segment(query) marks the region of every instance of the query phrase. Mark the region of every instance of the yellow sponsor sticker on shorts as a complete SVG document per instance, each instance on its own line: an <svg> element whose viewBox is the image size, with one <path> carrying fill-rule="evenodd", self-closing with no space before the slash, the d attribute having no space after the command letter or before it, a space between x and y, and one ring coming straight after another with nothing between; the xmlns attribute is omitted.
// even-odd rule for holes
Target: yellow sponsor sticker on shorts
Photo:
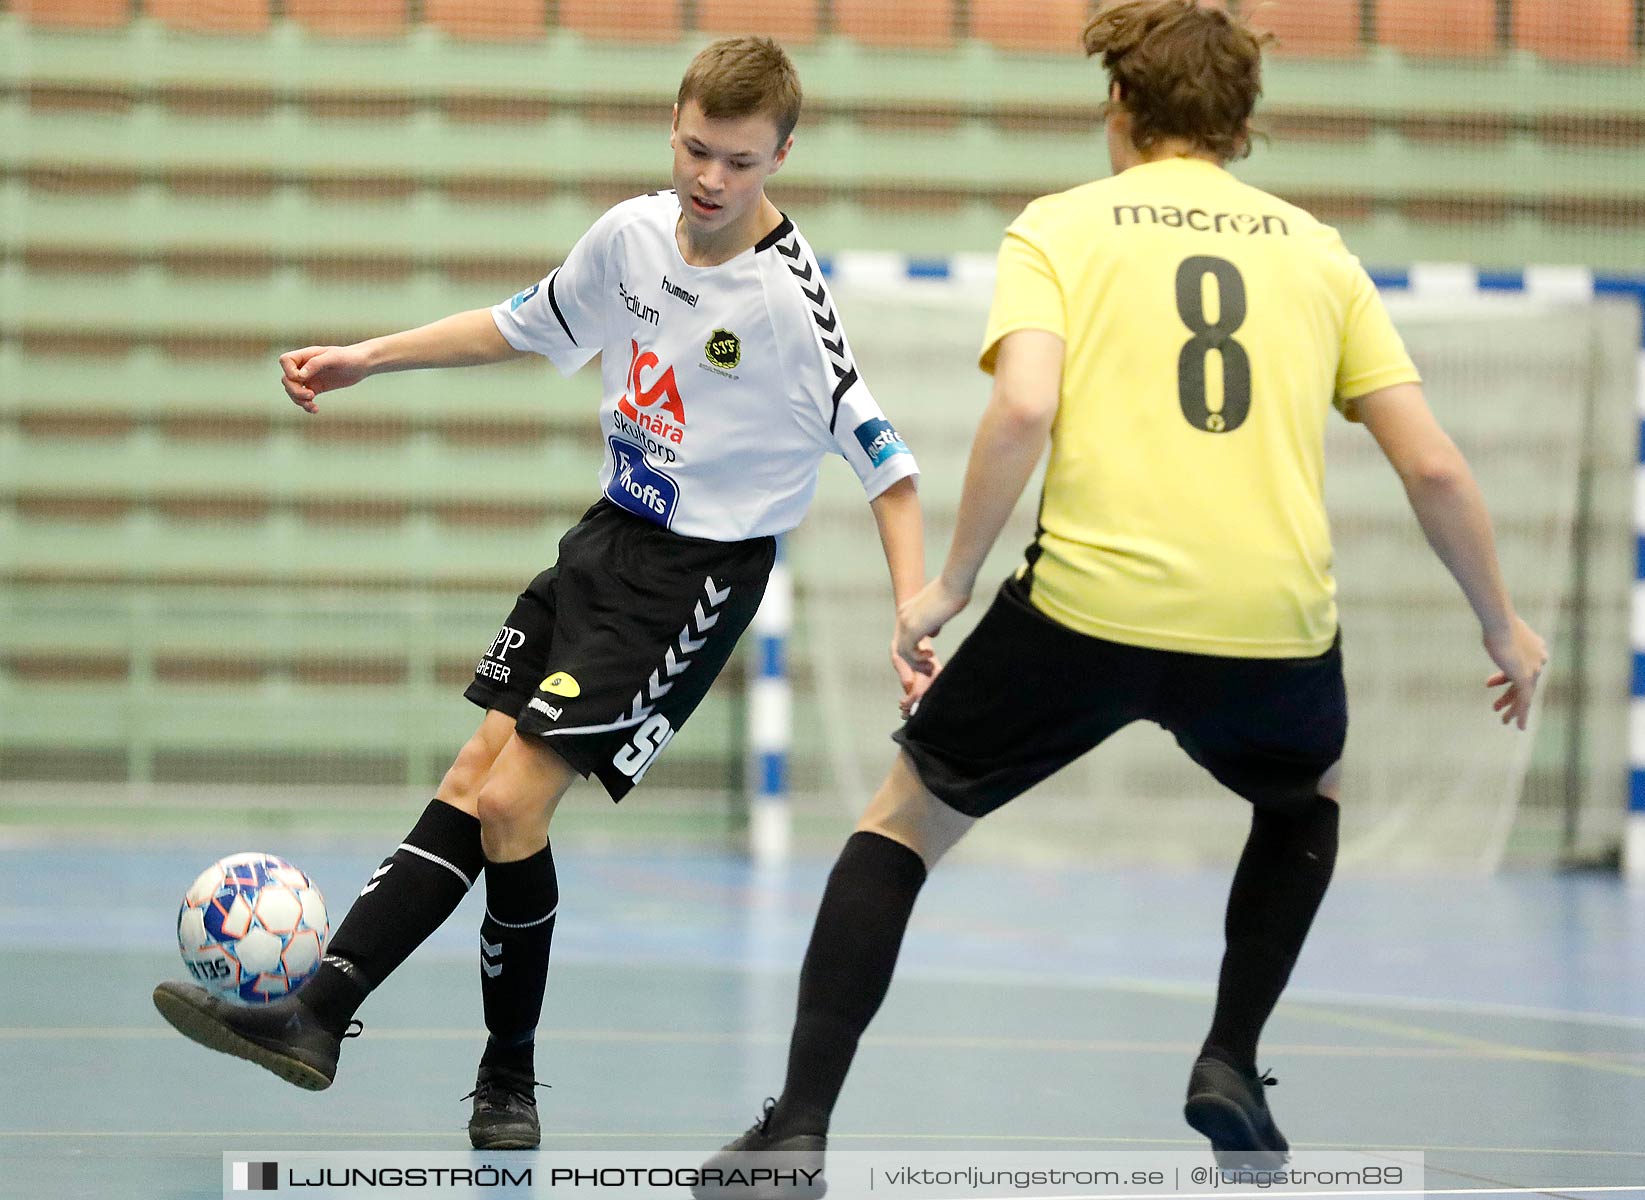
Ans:
<svg viewBox="0 0 1645 1200"><path fill-rule="evenodd" d="M580 694L580 687L578 683L570 674L563 672L556 672L544 680L539 686L540 691L568 698L577 698Z"/></svg>

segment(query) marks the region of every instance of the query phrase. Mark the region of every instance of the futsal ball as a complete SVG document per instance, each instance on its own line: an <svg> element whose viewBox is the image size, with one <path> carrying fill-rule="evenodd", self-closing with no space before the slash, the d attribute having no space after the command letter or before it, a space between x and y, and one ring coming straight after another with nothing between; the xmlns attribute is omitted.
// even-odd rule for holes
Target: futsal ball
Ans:
<svg viewBox="0 0 1645 1200"><path fill-rule="evenodd" d="M178 917L178 938L182 957L194 981L225 997L251 1004L266 1003L298 988L317 971L330 933L324 899L307 874L282 858L262 853L241 853L219 860L200 874L186 892Z"/></svg>

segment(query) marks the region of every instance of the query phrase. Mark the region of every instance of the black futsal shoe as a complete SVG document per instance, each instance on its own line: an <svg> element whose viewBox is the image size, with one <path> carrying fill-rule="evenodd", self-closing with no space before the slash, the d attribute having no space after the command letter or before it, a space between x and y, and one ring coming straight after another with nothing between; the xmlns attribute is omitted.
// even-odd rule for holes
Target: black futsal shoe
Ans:
<svg viewBox="0 0 1645 1200"><path fill-rule="evenodd" d="M222 999L191 983L170 980L155 987L152 1000L160 1014L180 1033L202 1046L252 1062L298 1087L313 1091L326 1090L334 1079L342 1039L321 1026L314 1014L292 994L259 1006L239 1005ZM352 1021L344 1037L359 1036L360 1022Z"/></svg>
<svg viewBox="0 0 1645 1200"><path fill-rule="evenodd" d="M538 1086L532 1075L502 1067L482 1064L479 1069L475 1089L464 1098L475 1101L468 1128L472 1146L481 1150L534 1149L540 1144L540 1124L534 1089Z"/></svg>
<svg viewBox="0 0 1645 1200"><path fill-rule="evenodd" d="M827 1140L824 1134L794 1134L772 1137L771 1123L776 1101L768 1098L759 1122L706 1161L699 1170L699 1182L691 1189L696 1200L819 1200L828 1191L823 1169Z"/></svg>
<svg viewBox="0 0 1645 1200"><path fill-rule="evenodd" d="M1189 1081L1184 1113L1187 1123L1209 1139L1219 1167L1228 1168L1277 1169L1287 1161L1289 1144L1275 1123L1266 1103L1265 1089L1277 1082L1271 1075L1239 1070L1216 1057L1202 1056L1195 1062Z"/></svg>

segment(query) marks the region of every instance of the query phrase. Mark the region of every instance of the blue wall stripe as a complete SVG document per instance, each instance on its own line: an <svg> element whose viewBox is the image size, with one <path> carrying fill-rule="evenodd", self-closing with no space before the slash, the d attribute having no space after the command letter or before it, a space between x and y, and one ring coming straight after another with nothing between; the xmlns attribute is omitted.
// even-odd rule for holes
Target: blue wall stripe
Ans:
<svg viewBox="0 0 1645 1200"><path fill-rule="evenodd" d="M1501 291L1523 291L1525 287L1525 277L1523 271L1480 271L1477 278L1477 285L1480 290Z"/></svg>
<svg viewBox="0 0 1645 1200"><path fill-rule="evenodd" d="M759 760L760 782L759 795L767 797L776 797L784 794L786 779L786 756L780 753L773 752L761 754Z"/></svg>
<svg viewBox="0 0 1645 1200"><path fill-rule="evenodd" d="M1631 694L1637 698L1645 698L1645 652L1635 651L1632 659Z"/></svg>
<svg viewBox="0 0 1645 1200"><path fill-rule="evenodd" d="M1382 290L1390 289L1403 290L1410 288L1410 276L1408 271L1373 271L1368 272L1375 286Z"/></svg>
<svg viewBox="0 0 1645 1200"><path fill-rule="evenodd" d="M761 678L782 678L785 672L784 653L784 639L780 637L765 637L760 639L759 651L760 655L759 674Z"/></svg>
<svg viewBox="0 0 1645 1200"><path fill-rule="evenodd" d="M1637 814L1645 814L1645 769L1635 769L1630 772L1630 800L1629 807L1631 811Z"/></svg>
<svg viewBox="0 0 1645 1200"><path fill-rule="evenodd" d="M907 274L913 278L948 278L951 272L948 260L910 260L907 265Z"/></svg>

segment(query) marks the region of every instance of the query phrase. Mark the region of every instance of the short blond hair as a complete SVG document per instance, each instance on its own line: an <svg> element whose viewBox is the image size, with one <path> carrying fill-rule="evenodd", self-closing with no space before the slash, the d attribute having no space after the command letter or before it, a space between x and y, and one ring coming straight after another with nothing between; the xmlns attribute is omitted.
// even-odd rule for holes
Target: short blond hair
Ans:
<svg viewBox="0 0 1645 1200"><path fill-rule="evenodd" d="M680 83L676 101L682 108L688 100L696 100L704 115L711 119L738 118L760 113L770 116L777 127L779 147L787 141L799 119L802 95L798 72L782 47L770 37L742 36L714 41L695 56Z"/></svg>

